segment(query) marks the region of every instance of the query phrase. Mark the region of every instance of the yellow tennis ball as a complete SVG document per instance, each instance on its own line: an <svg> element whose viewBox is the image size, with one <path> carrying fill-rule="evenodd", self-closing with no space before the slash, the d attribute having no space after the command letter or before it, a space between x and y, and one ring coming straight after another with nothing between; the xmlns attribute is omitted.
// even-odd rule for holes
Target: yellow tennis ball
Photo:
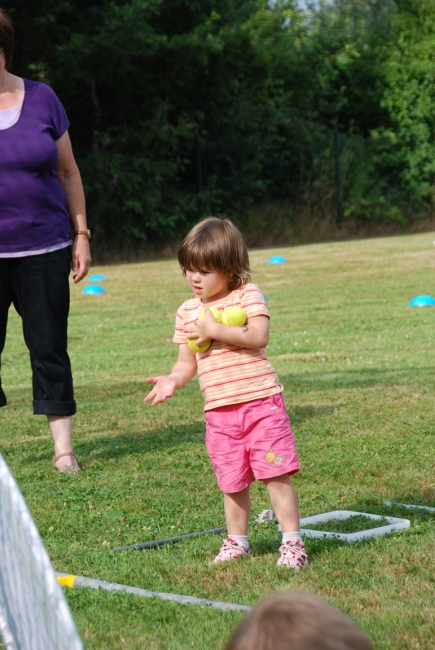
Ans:
<svg viewBox="0 0 435 650"><path fill-rule="evenodd" d="M219 309L215 308L211 308L211 312L218 323L222 323L222 313Z"/></svg>
<svg viewBox="0 0 435 650"><path fill-rule="evenodd" d="M247 318L245 313L240 307L234 306L229 306L222 313L222 323L226 325L235 326L243 326L246 322Z"/></svg>
<svg viewBox="0 0 435 650"><path fill-rule="evenodd" d="M188 345L191 350L198 353L206 352L210 347L212 343L212 341L210 340L205 342L198 346L194 340L190 339L188 339Z"/></svg>
<svg viewBox="0 0 435 650"><path fill-rule="evenodd" d="M189 348L195 352L201 353L202 352L206 352L210 347L212 343L212 341L210 340L205 342L198 346L194 340L192 339L188 339L188 344ZM205 310L202 310L198 316L198 320L204 318L206 314Z"/></svg>
<svg viewBox="0 0 435 650"><path fill-rule="evenodd" d="M215 308L211 308L210 310L213 316L217 322L222 323L222 313L219 309ZM198 316L198 320L204 318L206 314L206 310L202 310Z"/></svg>

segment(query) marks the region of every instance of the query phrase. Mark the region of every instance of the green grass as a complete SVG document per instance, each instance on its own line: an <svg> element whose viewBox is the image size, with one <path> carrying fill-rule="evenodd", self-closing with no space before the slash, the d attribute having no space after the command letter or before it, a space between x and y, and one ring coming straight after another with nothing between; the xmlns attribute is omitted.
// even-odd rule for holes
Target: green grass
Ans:
<svg viewBox="0 0 435 650"><path fill-rule="evenodd" d="M331 519L326 522L320 522L316 524L304 524L302 528L317 530L326 532L330 532L347 534L389 525L388 520L383 517L378 520L374 520L362 514L358 514L343 520L337 518Z"/></svg>
<svg viewBox="0 0 435 650"><path fill-rule="evenodd" d="M434 449L435 366L434 341L435 309L408 308L409 299L420 293L435 293L433 234L256 251L250 256L256 282L267 297L272 320L268 352L282 382L303 469L295 478L302 518L337 508L410 518L410 530L351 545L335 540L306 540L312 565L297 575L275 566L280 538L276 526L254 524L257 514L270 506L262 483L252 488L251 558L239 563L208 566L221 543L221 536L201 537L147 551L114 552L116 547L225 525L221 499L205 449L202 399L196 379L165 404L153 409L142 401L148 390L143 378L169 371L177 352L172 340L175 310L190 294L175 261L169 261L93 268L107 276L105 296L85 296L73 285L69 334L79 412L75 418L75 449L83 470L77 477L58 474L51 467L53 448L45 419L31 415L31 384L28 358L18 317L11 309L7 345L2 358L2 379L10 404L1 411L1 449L26 499L56 570L144 588L250 605L279 588L312 591L354 618L375 641L377 650L422 649L435 648L435 610L434 593L435 517L429 512L384 506L385 500L435 506ZM65 591L87 650L104 648L219 649L242 614L87 590ZM289 261L280 267L266 264L271 253L283 254Z"/></svg>

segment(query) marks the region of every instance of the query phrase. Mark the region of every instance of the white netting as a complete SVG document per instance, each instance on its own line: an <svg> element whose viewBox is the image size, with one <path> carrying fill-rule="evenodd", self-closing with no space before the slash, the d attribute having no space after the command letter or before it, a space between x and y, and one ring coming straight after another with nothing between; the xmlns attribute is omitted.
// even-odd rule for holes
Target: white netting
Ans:
<svg viewBox="0 0 435 650"><path fill-rule="evenodd" d="M69 609L52 567L48 556L31 515L20 491L3 458L0 453L0 633L7 650L83 650L83 645L77 632Z"/></svg>

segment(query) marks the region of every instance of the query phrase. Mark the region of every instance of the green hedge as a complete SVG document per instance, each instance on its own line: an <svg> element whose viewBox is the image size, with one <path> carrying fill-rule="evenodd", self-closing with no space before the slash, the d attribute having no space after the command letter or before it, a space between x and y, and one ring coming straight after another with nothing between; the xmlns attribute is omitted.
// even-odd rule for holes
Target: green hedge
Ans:
<svg viewBox="0 0 435 650"><path fill-rule="evenodd" d="M270 4L262 0L157 0L104 1L70 0L3 1L15 22L17 39L13 72L50 83L63 101L71 122L71 135L86 189L90 224L102 247L160 246L184 233L201 213L227 213L248 224L253 205L268 202L300 203L301 197L315 194L329 201L334 192L333 126L339 124L345 220L358 221L395 221L402 223L431 213L435 165L434 54L435 5L429 0L339 0L304 13L293 0ZM198 153L202 162L203 193L199 199Z"/></svg>

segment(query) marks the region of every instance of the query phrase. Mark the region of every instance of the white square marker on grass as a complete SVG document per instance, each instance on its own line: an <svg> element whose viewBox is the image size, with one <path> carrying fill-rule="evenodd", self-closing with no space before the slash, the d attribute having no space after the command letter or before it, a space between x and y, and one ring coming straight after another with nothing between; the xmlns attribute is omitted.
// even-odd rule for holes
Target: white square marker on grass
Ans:
<svg viewBox="0 0 435 650"><path fill-rule="evenodd" d="M410 521L406 519L360 512L344 510L337 510L304 518L300 520L301 532L305 537L312 538L327 538L340 539L349 542L354 542L365 539L386 535L396 530L410 528ZM310 525L324 523L334 520L345 520L357 515L364 516L374 521L389 521L388 525L384 525L348 534L311 529L304 528L304 525Z"/></svg>

